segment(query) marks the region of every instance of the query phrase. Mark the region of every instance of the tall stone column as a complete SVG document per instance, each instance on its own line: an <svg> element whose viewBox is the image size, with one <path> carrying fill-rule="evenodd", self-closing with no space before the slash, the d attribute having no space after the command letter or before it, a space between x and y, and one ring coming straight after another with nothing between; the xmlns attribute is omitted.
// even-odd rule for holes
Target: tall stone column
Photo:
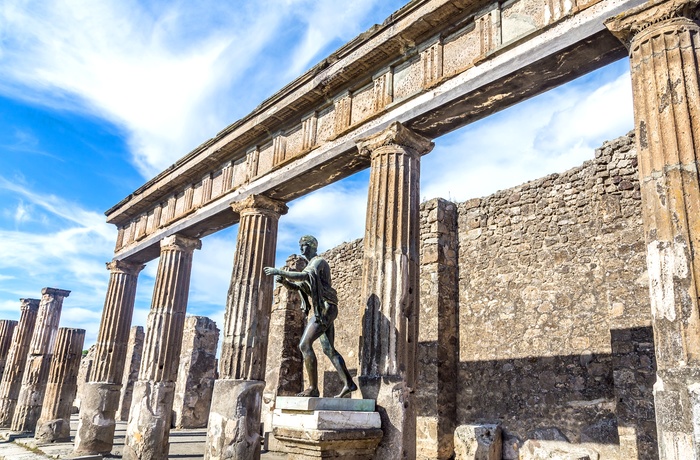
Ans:
<svg viewBox="0 0 700 460"><path fill-rule="evenodd" d="M418 339L419 282L420 156L433 150L433 143L396 122L383 131L358 142L359 153L370 156L371 163L364 249L362 293L362 331L360 355L360 386L364 398L376 399L382 422L384 436L376 452L376 458L389 459L414 459L416 454L415 448L416 432L414 399L412 393L414 388L416 352Z"/></svg>
<svg viewBox="0 0 700 460"><path fill-rule="evenodd" d="M143 355L138 380L134 385L133 396L123 454L123 458L129 460L160 460L168 457L169 445L168 441L171 424L174 392L178 369L189 289L194 249L201 249L201 240L189 238L177 234L161 239L161 252L150 311L147 324Z"/></svg>
<svg viewBox="0 0 700 460"><path fill-rule="evenodd" d="M21 388L12 422L11 430L18 432L33 432L41 412L52 357L64 298L69 296L70 291L52 288L44 288L43 290L35 327L30 345Z"/></svg>
<svg viewBox="0 0 700 460"><path fill-rule="evenodd" d="M70 423L71 409L77 388L77 378L85 335L84 329L59 328L47 384L45 397L40 417L37 423L35 438L42 442L61 442L70 440Z"/></svg>
<svg viewBox="0 0 700 460"><path fill-rule="evenodd" d="M115 260L106 264L110 274L109 286L106 295L94 357L88 381L82 388L79 422L75 440L75 454L107 454L112 450L115 427L115 414L118 406L129 331L132 319L138 276L144 265L131 263L126 261Z"/></svg>
<svg viewBox="0 0 700 460"><path fill-rule="evenodd" d="M129 413L133 395L133 388L134 384L138 378L139 366L141 362L143 350L143 345L145 334L142 326L133 326L130 331L126 360L122 382L122 386L116 420L123 421L128 421Z"/></svg>
<svg viewBox="0 0 700 460"><path fill-rule="evenodd" d="M40 299L20 299L20 319L12 337L12 344L8 354L5 371L0 382L0 428L10 428L20 390L30 344L33 334L40 303Z"/></svg>
<svg viewBox="0 0 700 460"><path fill-rule="evenodd" d="M9 320L0 320L0 377L3 374L12 342L13 335L15 328L17 325L17 321Z"/></svg>
<svg viewBox="0 0 700 460"><path fill-rule="evenodd" d="M231 281L224 320L224 332L220 364L220 379L215 382L208 427L205 459L217 460L230 459L258 459L260 455L260 429L262 394L264 388L269 322L272 300L273 278L264 274L263 267L274 265L279 216L288 212L285 203L259 195L254 195L232 205L233 210L240 214L239 228Z"/></svg>
<svg viewBox="0 0 700 460"><path fill-rule="evenodd" d="M700 458L700 322L698 297L700 293L700 185L698 177L698 164L700 149L700 33L698 0L676 0L668 1L653 0L605 22L607 27L629 47L644 224L657 371L654 393L660 460Z"/></svg>

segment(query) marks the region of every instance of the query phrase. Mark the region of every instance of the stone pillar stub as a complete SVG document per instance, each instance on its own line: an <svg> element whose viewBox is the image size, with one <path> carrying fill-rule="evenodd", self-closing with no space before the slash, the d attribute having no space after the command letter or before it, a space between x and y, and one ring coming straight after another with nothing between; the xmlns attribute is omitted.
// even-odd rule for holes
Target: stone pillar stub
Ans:
<svg viewBox="0 0 700 460"><path fill-rule="evenodd" d="M10 428L23 378L29 346L36 322L40 301L39 299L20 299L20 319L12 337L12 344L8 353L6 364L6 370L3 374L0 383L0 428Z"/></svg>
<svg viewBox="0 0 700 460"><path fill-rule="evenodd" d="M33 432L40 416L50 369L64 298L69 296L70 291L53 288L44 288L30 345L21 387L12 421L11 430L17 432Z"/></svg>
<svg viewBox="0 0 700 460"><path fill-rule="evenodd" d="M105 299L93 363L90 370L89 381L91 385L85 387L89 397L81 398L79 421L75 444L75 454L105 454L111 451L112 443L108 439L113 439L115 427L115 414L118 407L119 398L113 395L114 386L120 387L123 373L129 334L133 313L138 276L145 265L116 260L105 264L110 273L109 284ZM101 394L107 398L101 401L96 398ZM100 384L104 387L98 390L94 384Z"/></svg>
<svg viewBox="0 0 700 460"><path fill-rule="evenodd" d="M18 324L17 321L11 320L0 320L0 377L3 374L12 342L13 335L15 328Z"/></svg>
<svg viewBox="0 0 700 460"><path fill-rule="evenodd" d="M34 437L41 442L61 442L70 440L70 423L71 409L77 388L77 378L85 335L85 329L59 328L47 384L44 401Z"/></svg>
<svg viewBox="0 0 700 460"><path fill-rule="evenodd" d="M123 454L124 459L152 460L167 458L169 447L168 439L171 423L175 383L177 376L189 289L194 249L201 249L201 241L179 235L172 235L161 240L161 252L145 336L143 356L139 373L139 379L134 385L134 390Z"/></svg>
<svg viewBox="0 0 700 460"><path fill-rule="evenodd" d="M282 202L259 195L254 195L232 205L233 211L240 214L239 228L231 280L224 319L224 331L220 365L221 380L215 384L212 411L217 401L223 401L233 396L216 393L235 386L235 394L240 400L227 402L229 407L239 407L243 404L257 404L256 408L248 406L241 412L221 410L210 413L205 454L206 459L230 459L259 458L260 437L243 439L235 434L238 429L246 432L248 426L257 426L255 433L259 432L261 408L261 399L264 383L267 354L267 346L272 298L273 278L264 274L263 267L274 266L279 216L287 212L287 206ZM255 384L256 397L250 397L250 390L240 391L235 381L260 382L260 388ZM246 447L251 439L258 444L251 450L259 457L237 456L241 452L251 447Z"/></svg>
<svg viewBox="0 0 700 460"><path fill-rule="evenodd" d="M129 338L126 359L122 381L122 387L116 419L120 421L128 421L129 413L133 395L133 387L138 378L139 366L141 362L143 350L143 344L145 336L144 330L142 326L132 326Z"/></svg>
<svg viewBox="0 0 700 460"><path fill-rule="evenodd" d="M416 441L415 409L412 395L415 377L416 350L418 339L419 282L420 156L431 151L435 144L396 122L383 131L358 142L359 153L370 157L371 162L363 262L361 306L362 328L360 355L360 387L364 398L376 399L382 422L384 436L377 450L377 458L390 459L415 458Z"/></svg>
<svg viewBox="0 0 700 460"><path fill-rule="evenodd" d="M216 379L217 367L216 353L219 339L219 330L214 321L209 318L201 316L188 316L185 321L182 350L180 357L180 368L177 379L173 410L174 415L173 426L177 428L199 428L207 426L214 383Z"/></svg>
<svg viewBox="0 0 700 460"><path fill-rule="evenodd" d="M657 370L657 378L654 389L659 451L660 460L700 458L700 441L694 438L700 431L700 422L695 420L693 388L700 384L700 321L698 295L700 291L700 188L698 177L698 156L700 149L700 33L698 0L682 1L678 0L666 1L653 0L606 21L607 28L629 47L637 148L645 239Z"/></svg>

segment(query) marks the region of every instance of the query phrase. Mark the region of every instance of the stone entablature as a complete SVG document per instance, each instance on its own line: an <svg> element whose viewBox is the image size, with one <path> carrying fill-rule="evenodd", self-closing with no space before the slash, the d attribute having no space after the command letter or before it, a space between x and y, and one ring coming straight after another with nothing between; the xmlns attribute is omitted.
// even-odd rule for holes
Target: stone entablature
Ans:
<svg viewBox="0 0 700 460"><path fill-rule="evenodd" d="M157 257L157 240L174 232L200 237L237 222L237 216L229 211L228 204L259 192L286 202L369 165L355 154L355 140L380 131L397 119L420 134L433 138L551 87L559 77L571 78L625 55L623 46L608 35L601 37L602 20L641 2L634 0L617 3L602 0L558 1L515 0L508 2L486 2L425 0L413 2L347 45L273 96L248 116L236 122L107 211L108 221L118 226L119 232L115 250L118 258L128 258L141 262ZM542 71L542 58L552 58L551 79L529 79L533 83L511 83L505 75L516 73L527 78L527 63ZM585 41L591 56L561 58L570 51L558 43ZM587 29L563 23L575 17L577 24L591 24ZM550 41L558 44L550 48L538 45ZM525 57L516 64L512 64L515 56Z"/></svg>

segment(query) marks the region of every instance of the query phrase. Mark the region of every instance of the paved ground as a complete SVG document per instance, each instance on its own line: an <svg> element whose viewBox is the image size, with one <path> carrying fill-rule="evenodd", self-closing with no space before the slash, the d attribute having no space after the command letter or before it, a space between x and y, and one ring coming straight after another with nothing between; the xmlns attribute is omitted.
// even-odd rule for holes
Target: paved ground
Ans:
<svg viewBox="0 0 700 460"><path fill-rule="evenodd" d="M72 456L73 443L37 444L32 437L14 439L14 441L0 441L0 460L36 460L77 458ZM205 429L190 429L186 430L171 430L169 459L188 460L202 459L205 443L206 433ZM120 459L125 436L126 422L118 422L115 434L115 447L110 458ZM262 460L285 460L287 455L268 452L262 454ZM72 436L74 436L77 425L77 414L71 419ZM100 455L92 457L77 457L84 459L100 459ZM0 435L6 435L8 431L0 431Z"/></svg>

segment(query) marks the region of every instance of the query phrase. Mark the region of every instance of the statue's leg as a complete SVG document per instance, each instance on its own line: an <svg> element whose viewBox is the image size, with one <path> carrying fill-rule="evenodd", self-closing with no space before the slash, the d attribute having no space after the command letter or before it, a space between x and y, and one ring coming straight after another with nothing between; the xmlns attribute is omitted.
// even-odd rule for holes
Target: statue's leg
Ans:
<svg viewBox="0 0 700 460"><path fill-rule="evenodd" d="M302 392L297 395L307 397L319 397L318 387L317 360L313 348L313 342L319 338L323 331L319 324L311 317L307 324L301 339L299 347L303 357L304 364L309 381L308 387Z"/></svg>
<svg viewBox="0 0 700 460"><path fill-rule="evenodd" d="M344 386L340 393L335 397L343 397L358 388L353 381L351 376L347 368L343 357L334 347L334 326L332 322L326 331L321 335L320 340L324 354L329 358L336 369L344 384Z"/></svg>

